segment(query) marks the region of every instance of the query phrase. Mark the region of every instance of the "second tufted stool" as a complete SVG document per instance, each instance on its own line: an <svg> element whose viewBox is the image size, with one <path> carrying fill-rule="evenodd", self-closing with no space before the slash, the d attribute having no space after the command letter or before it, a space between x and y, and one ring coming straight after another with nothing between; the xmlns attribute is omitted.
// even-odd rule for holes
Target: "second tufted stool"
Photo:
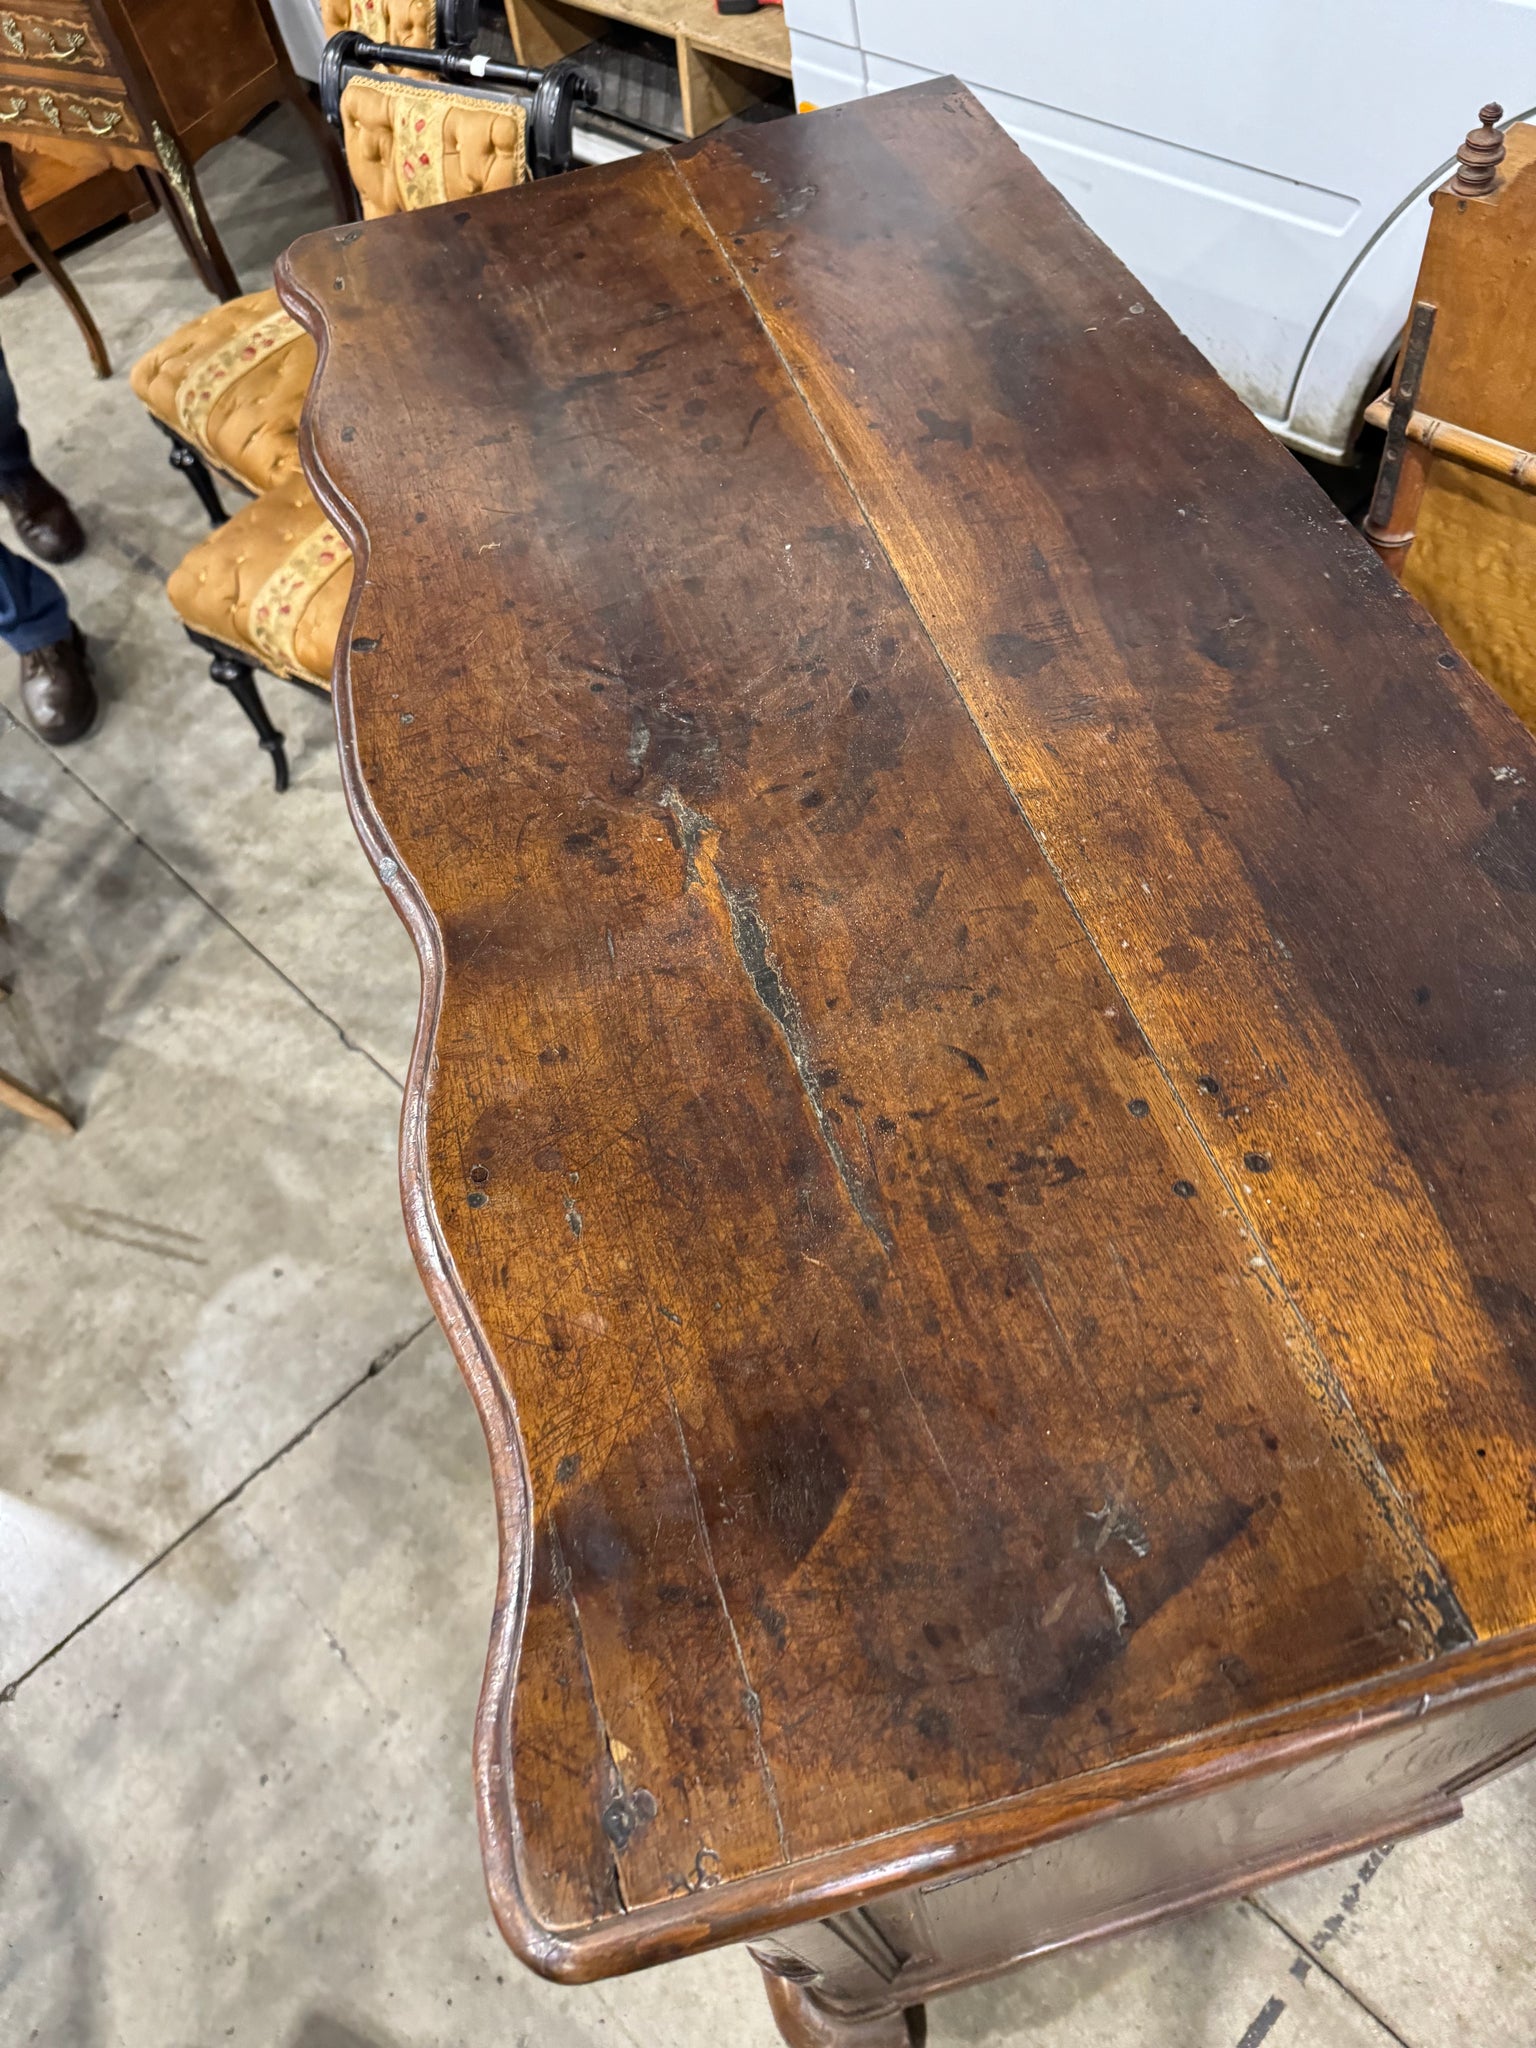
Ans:
<svg viewBox="0 0 1536 2048"><path fill-rule="evenodd" d="M134 365L130 382L137 398L174 440L252 492L264 492L299 470L297 439L301 407L315 367L315 345L280 308L275 291L266 290L222 304L182 326ZM173 463L187 469L212 519L222 519L222 507L204 491L194 465L173 455Z"/></svg>
<svg viewBox="0 0 1536 2048"><path fill-rule="evenodd" d="M208 468L259 494L298 472L297 435L304 398L315 367L314 345L267 290L222 304L186 323L139 360L130 374L133 391L173 442L172 465L187 473L212 521L225 517ZM520 184L528 174L525 112L522 106L376 75L349 81L340 104L346 162L367 219ZM367 0L351 0L354 12Z"/></svg>
<svg viewBox="0 0 1536 2048"><path fill-rule="evenodd" d="M212 654L212 678L230 691L255 726L262 747L272 755L277 789L287 787L288 771L282 738L263 709L252 671L258 668L328 693L334 650L352 581L352 556L298 473L291 475L236 514L191 550L168 580L168 597L193 640Z"/></svg>

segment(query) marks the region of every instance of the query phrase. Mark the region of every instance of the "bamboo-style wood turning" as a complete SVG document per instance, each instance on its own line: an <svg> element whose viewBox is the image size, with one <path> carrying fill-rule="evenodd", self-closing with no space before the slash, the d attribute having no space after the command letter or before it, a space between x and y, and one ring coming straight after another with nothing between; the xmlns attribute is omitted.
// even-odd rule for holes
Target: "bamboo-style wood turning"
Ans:
<svg viewBox="0 0 1536 2048"><path fill-rule="evenodd" d="M1432 214L1410 324L1387 406L1373 405L1366 416L1386 427L1387 442L1365 531L1385 561L1440 622L1456 645L1528 723L1536 723L1536 636L1531 629L1531 592L1536 586L1536 383L1529 371L1529 276L1536 239L1536 128L1522 123L1495 135L1496 106L1484 107L1485 127L1468 138L1456 176L1432 195ZM1496 142L1480 159L1488 177L1468 191L1466 157L1480 133ZM1430 307L1432 335L1417 334Z"/></svg>
<svg viewBox="0 0 1536 2048"><path fill-rule="evenodd" d="M1509 482L1523 490L1536 490L1536 452L1518 448L1416 410L1409 413L1405 430L1409 439L1464 466ZM1391 416L1390 394L1385 394L1367 407L1364 417L1368 424L1385 429Z"/></svg>

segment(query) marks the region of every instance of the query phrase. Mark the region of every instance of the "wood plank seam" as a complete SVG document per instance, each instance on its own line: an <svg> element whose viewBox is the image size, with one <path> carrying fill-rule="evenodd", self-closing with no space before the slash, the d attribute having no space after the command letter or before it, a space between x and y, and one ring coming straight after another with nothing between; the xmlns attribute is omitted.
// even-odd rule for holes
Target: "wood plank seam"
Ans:
<svg viewBox="0 0 1536 2048"><path fill-rule="evenodd" d="M1415 1594L1440 1649L1450 1649L1478 1638L1425 1534L1383 1462L1313 1328L1280 1271L1273 1251L1215 1152L1070 889L1054 856L1044 842L921 609L914 599L914 615L1000 779L1102 970L1140 1035L1178 1113L1264 1263L1265 1274L1303 1334L1312 1369L1302 1375L1315 1397L1349 1427L1342 1445L1390 1525L1420 1557L1422 1577ZM789 379L860 514L873 545L890 561L889 552L872 514L805 389L760 312L732 252L707 215L673 156L665 159L687 193L700 221ZM903 581L893 561L892 574Z"/></svg>
<svg viewBox="0 0 1536 2048"><path fill-rule="evenodd" d="M1159 878L1171 888L1165 900L1123 871L1115 829L1102 829L1092 805L1079 813L1078 865L1099 896L1096 915L1134 934L1139 952L1130 955L1169 1044L1205 1058L1208 1018L1222 1019L1238 991L1231 973L1196 949L1192 972L1158 976L1158 953L1198 916L1202 899L1225 896L1254 986L1243 991L1246 1032L1211 1042L1238 1066L1249 1054L1260 1064L1241 1104L1204 1106L1207 1128L1219 1131L1228 1115L1270 1117L1292 1150L1291 1195L1275 1203L1276 1182L1268 1185L1277 1238L1300 1275L1292 1293L1314 1300L1313 1326L1329 1329L1354 1406L1382 1442L1392 1444L1420 1525L1431 1531L1462 1608L1490 1630L1532 1618L1521 1592L1526 1537L1512 1522L1522 1501L1535 1513L1529 1471L1493 1414L1485 1413L1473 1438L1459 1409L1459 1375L1509 1404L1520 1401L1506 1336L1496 1335L1463 1247L1448 1230L1433 1185L1414 1168L1411 1147L1385 1109L1394 1097L1374 1094L1342 1040L1337 1014L1323 1010L1259 900L1252 875L1224 827L1214 830L1186 766L1150 712L1145 674L1133 675L1097 613L1090 564L1061 523L1051 489L1023 463L1012 472L1019 496L1051 536L1060 584L1036 546L1020 561L1022 624L1045 641L1062 667L1061 690L1080 694L1054 706L1063 729L1054 734L1017 714L1017 701L998 680L996 647L978 644L963 615L941 609L948 578L994 569L983 543L966 557L967 516L944 493L944 471L938 471L927 522L915 524L909 508L924 485L922 466L896 432L883 463L861 420L852 362L844 359L837 377L827 371L824 334L797 331L792 299L766 298L761 282L747 286L765 324L799 338L821 413L844 439L849 463L862 460L886 487L887 554L903 546L916 598L931 609L997 736L1008 774L1039 785L1043 802L1056 804L1053 825L1070 830L1074 809L1060 782L1086 766L1071 707L1092 690L1108 729L1098 737L1118 742L1118 775L1160 792L1166 853L1181 870ZM737 140L680 158L716 198L750 171L753 187L774 187L771 158L785 153L770 135L750 150ZM741 194L738 243L757 244L759 256L786 259L782 277L796 276L797 235L786 235L783 249L769 245L774 231L815 204L815 186L781 192L778 212L758 215L759 191ZM1326 1244L1326 1207L1361 1196L1358 1262L1342 1288L1316 1260ZM1158 356L1177 356L1181 370L1211 389L1209 408L1239 418L1240 407L1191 347L1154 308L1163 337L1147 336L1156 383ZM1355 1124L1366 1138L1365 1173L1344 1171L1323 1134ZM1282 496L1295 500L1300 485L1283 452L1268 442L1254 451ZM832 272L819 272L813 230L803 278L823 315L838 296ZM1487 705L1466 701L1465 689L1478 689L1450 653L1439 656L1474 726ZM875 373L882 406L910 400L898 366L888 363ZM1458 1499L1441 1497L1448 1466L1440 1451L1448 1434L1462 1443ZM1092 274L1085 242L1097 247L1077 223L1062 239L1080 244L1067 258L1068 274ZM1127 272L1113 300L1126 319L1147 313ZM942 82L912 93L948 93L956 110L981 118L968 94ZM1372 582L1375 566L1362 554L1338 559L1352 581ZM959 559L940 563L926 536L947 530ZM872 131L898 121L899 94L867 125ZM1377 592L1360 591L1376 631L1384 624ZM953 424L919 410L932 441ZM1222 670L1240 667L1197 641L1195 649ZM1414 1428L1405 1432L1398 1404L1407 1394ZM1384 1344L1392 1349L1392 1367L1383 1382L1379 1357ZM1221 1095L1207 1068L1199 1093ZM1317 1197L1309 1207L1296 1199L1309 1185ZM1036 172L1027 167L1023 179L1047 190ZM844 301L832 315L847 321L853 309ZM1019 510L1005 495L992 511ZM891 488L904 474L908 495ZM1004 399L997 430L1010 416ZM983 366L980 403L988 404Z"/></svg>

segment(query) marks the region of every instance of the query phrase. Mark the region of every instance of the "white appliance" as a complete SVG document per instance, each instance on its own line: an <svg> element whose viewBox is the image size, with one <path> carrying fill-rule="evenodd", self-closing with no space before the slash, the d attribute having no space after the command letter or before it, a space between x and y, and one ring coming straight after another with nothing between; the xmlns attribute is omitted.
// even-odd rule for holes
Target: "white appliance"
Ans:
<svg viewBox="0 0 1536 2048"><path fill-rule="evenodd" d="M1536 114L1536 0L1147 0L786 0L797 102L805 110L947 73L961 78L1269 427L1298 449L1335 461L1346 459L1364 405L1383 386L1406 315L1429 218L1425 195L1451 171L1455 148L1489 99L1502 103L1507 124Z"/></svg>

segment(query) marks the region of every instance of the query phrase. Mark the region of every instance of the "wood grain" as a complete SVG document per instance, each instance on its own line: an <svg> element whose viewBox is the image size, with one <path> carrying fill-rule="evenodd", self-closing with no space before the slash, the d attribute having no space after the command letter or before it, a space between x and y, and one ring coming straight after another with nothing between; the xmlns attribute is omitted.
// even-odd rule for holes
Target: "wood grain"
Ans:
<svg viewBox="0 0 1536 2048"><path fill-rule="evenodd" d="M1320 1361L1371 1432L1480 1629L1534 1620L1536 1233L1526 1164L1536 1135L1536 985L1530 977L1536 813L1519 793L1536 768L1531 742L1191 346L966 96L932 90L881 99L866 120L829 123L808 185L797 125L742 150L724 142L682 164L747 292L789 365L1061 880L1275 1276L1305 1317ZM1029 203L996 204L1003 186L1030 189Z"/></svg>
<svg viewBox="0 0 1536 2048"><path fill-rule="evenodd" d="M358 829L421 951L425 992L402 1137L408 1225L491 1440L504 1558L476 1763L493 1903L519 1953L553 1975L588 1977L749 1934L1017 1849L1129 1802L1170 1796L1532 1677L1532 1638L1472 1643L1533 1618L1529 1393L1509 1348L1531 1242L1524 1159L1535 938L1497 763L1532 749L1255 425L965 95L947 85L296 245L279 286L322 350L305 426L307 470L359 559L336 684L344 767Z"/></svg>

